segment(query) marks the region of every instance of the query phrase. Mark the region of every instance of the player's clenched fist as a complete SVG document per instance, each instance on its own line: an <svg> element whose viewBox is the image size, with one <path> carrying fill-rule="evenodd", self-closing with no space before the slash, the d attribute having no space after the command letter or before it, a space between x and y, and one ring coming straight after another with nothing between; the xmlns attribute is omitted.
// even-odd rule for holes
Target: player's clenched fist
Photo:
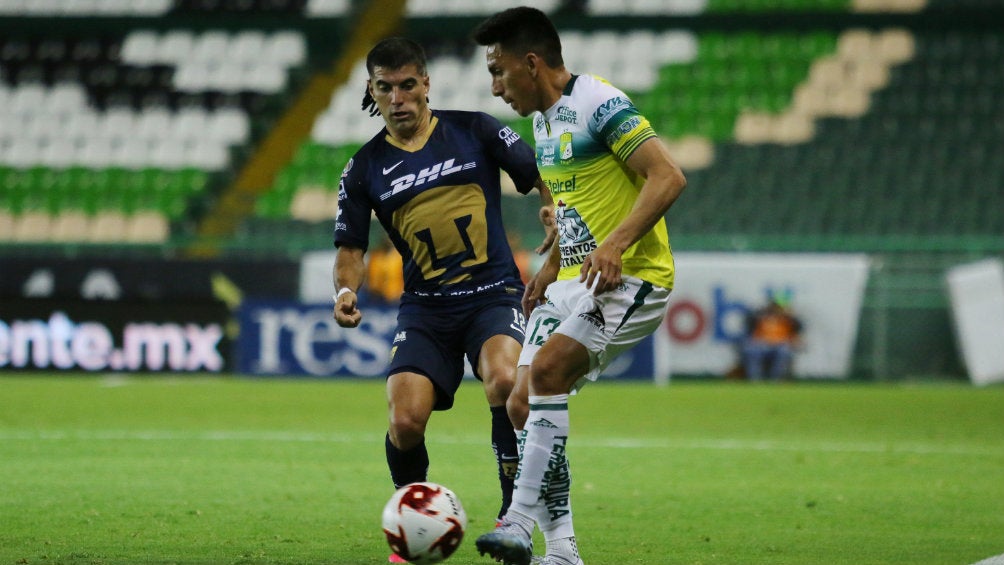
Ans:
<svg viewBox="0 0 1004 565"><path fill-rule="evenodd" d="M334 317L339 326L349 328L354 328L358 326L362 317L362 313L357 307L357 294L349 289L343 289L335 296Z"/></svg>

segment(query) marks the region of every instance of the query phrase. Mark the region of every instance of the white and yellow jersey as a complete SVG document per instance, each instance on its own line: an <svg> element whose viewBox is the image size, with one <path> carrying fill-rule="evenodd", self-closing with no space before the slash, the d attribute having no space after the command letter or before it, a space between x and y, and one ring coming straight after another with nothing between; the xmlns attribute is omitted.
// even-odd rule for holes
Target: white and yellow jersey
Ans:
<svg viewBox="0 0 1004 565"><path fill-rule="evenodd" d="M645 141L656 135L649 123L624 93L600 77L588 75L573 75L559 100L545 112L535 114L533 124L538 168L554 199L559 238L561 268L557 280L578 278L583 260L630 214L644 180L625 164L630 155ZM622 272L667 289L673 289L674 264L664 218L624 253Z"/></svg>

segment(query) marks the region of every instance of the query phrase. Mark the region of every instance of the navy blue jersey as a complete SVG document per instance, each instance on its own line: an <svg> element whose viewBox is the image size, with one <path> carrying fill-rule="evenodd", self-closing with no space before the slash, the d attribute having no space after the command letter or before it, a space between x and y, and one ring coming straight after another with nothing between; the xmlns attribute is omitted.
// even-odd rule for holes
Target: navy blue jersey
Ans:
<svg viewBox="0 0 1004 565"><path fill-rule="evenodd" d="M502 222L500 168L508 173L521 193L529 193L538 177L534 151L516 133L485 113L435 110L426 142L405 149L384 130L362 147L346 165L341 178L334 235L334 245L367 249L371 217L373 211L404 260L405 299L417 296L466 296L522 286Z"/></svg>

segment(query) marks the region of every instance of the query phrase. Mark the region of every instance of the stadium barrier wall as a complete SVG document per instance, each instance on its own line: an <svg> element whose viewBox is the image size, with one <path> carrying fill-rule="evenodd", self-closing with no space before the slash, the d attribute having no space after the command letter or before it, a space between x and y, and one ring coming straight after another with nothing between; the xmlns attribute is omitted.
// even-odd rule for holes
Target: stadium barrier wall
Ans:
<svg viewBox="0 0 1004 565"><path fill-rule="evenodd" d="M675 256L678 274L668 313L661 332L645 345L644 361L630 359L626 374L615 368L608 372L619 376L665 379L670 373L688 375L724 375L738 362L736 347L744 332L745 315L763 305L773 292L782 292L790 296L793 308L805 324L804 349L797 354L794 368L796 376L812 378L848 378L861 315L861 306L869 271L868 257L862 254L700 253L677 252ZM294 348L295 338L262 337L263 323L247 317L264 316L277 329L285 318L298 318L290 326L301 324L306 315L314 325L323 323L332 340L349 339L337 331L329 307L315 314L288 311L284 314L241 313L241 352L264 347ZM303 255L300 274L300 300L305 303L330 303L332 288L330 276L335 259L334 251L319 251ZM280 373L293 354L259 357L254 362L268 361L264 366L270 372ZM371 320L373 326L365 331L377 334L393 331L393 312L387 312L387 320ZM258 373L264 368L241 361L239 369ZM250 335L256 335L260 345L244 340Z"/></svg>
<svg viewBox="0 0 1004 565"><path fill-rule="evenodd" d="M360 308L364 314L360 327L349 329L339 327L332 317L332 305L329 292L328 302L308 304L296 301L248 300L239 308L240 334L236 349L236 370L249 375L385 377L397 321L397 305L365 301L361 296ZM603 375L603 379L650 379L663 366L657 366L656 341L654 337L646 340L632 351L618 359ZM474 376L468 364L466 370L467 376Z"/></svg>
<svg viewBox="0 0 1004 565"><path fill-rule="evenodd" d="M0 303L0 369L35 371L72 370L77 371L183 372L218 373L232 370L231 341L225 330L231 313L224 303L57 300L5 300Z"/></svg>
<svg viewBox="0 0 1004 565"><path fill-rule="evenodd" d="M298 262L282 259L258 260L184 260L96 258L0 258L0 370L51 371L207 372L216 373L233 371L233 345L237 327L234 317L239 304L248 297L265 296L291 299L296 296L299 276Z"/></svg>
<svg viewBox="0 0 1004 565"><path fill-rule="evenodd" d="M955 334L970 378L974 384L985 385L1004 381L1004 301L1004 262L998 259L989 259L983 261L956 266L948 271L946 278L951 304Z"/></svg>
<svg viewBox="0 0 1004 565"><path fill-rule="evenodd" d="M21 299L109 300L226 301L233 307L245 296L293 298L298 294L299 262L286 259L232 259L203 260L144 258L118 259L95 257L61 258L0 258L0 304Z"/></svg>
<svg viewBox="0 0 1004 565"><path fill-rule="evenodd" d="M737 345L744 335L746 314L765 305L773 293L782 293L789 298L792 310L803 322L803 347L795 356L793 371L796 376L811 378L848 378L860 320L861 306L869 272L868 257L861 254L676 253L677 277L664 327L670 336L670 363L674 374L726 374L738 363Z"/></svg>

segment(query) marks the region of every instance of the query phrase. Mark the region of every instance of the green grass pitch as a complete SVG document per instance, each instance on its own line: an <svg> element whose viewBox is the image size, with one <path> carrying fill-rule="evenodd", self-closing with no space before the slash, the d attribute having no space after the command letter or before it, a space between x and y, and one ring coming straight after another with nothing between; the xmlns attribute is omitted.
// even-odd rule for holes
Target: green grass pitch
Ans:
<svg viewBox="0 0 1004 565"><path fill-rule="evenodd" d="M665 564L959 564L968 564L1004 552L1004 387L975 388L959 384L805 384L751 386L717 382L680 382L661 389L647 383L600 383L571 400L573 503L581 551L587 565ZM236 378L41 376L0 374L0 565L93 564L97 565L242 564L336 565L385 563L388 551L379 526L381 508L392 492L382 450L386 420L383 381L256 380ZM457 491L469 515L468 535L451 564L492 564L472 547L475 536L491 528L499 499L489 439L489 414L479 385L466 382L453 411L435 414L429 428L430 478Z"/></svg>

